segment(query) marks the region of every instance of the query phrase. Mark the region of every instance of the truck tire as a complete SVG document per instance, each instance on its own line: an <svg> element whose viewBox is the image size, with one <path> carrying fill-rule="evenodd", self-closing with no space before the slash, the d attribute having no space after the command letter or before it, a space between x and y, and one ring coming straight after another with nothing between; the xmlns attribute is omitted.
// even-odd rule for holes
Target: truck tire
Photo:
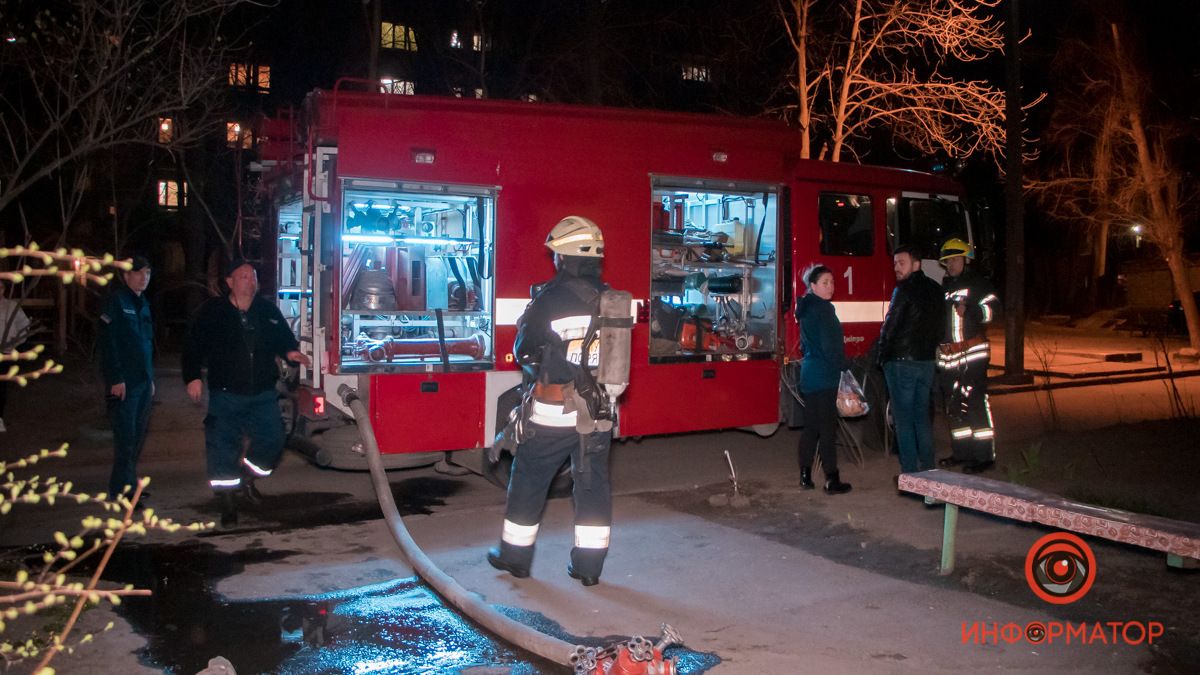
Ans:
<svg viewBox="0 0 1200 675"><path fill-rule="evenodd" d="M507 489L511 475L514 458L508 451L502 451L498 460L492 461L490 452L485 450L482 454L481 465L481 474L490 482L503 489ZM520 385L505 391L497 398L496 423L498 427L493 435L493 440L507 422L510 412L520 404L522 395ZM559 498L571 496L573 488L573 481L569 459L559 470L552 482L549 492L549 498Z"/></svg>

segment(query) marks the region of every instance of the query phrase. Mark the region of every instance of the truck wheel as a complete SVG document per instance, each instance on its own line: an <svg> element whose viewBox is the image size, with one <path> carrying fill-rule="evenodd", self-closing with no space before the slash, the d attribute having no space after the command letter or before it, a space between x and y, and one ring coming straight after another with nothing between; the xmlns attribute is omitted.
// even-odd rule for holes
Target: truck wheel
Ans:
<svg viewBox="0 0 1200 675"><path fill-rule="evenodd" d="M507 489L512 470L514 458L508 451L503 451L498 461L492 461L487 450L482 455L482 475L490 482L503 489ZM551 484L549 492L549 498L558 498L567 497L572 494L573 486L569 459L559 470Z"/></svg>
<svg viewBox="0 0 1200 675"><path fill-rule="evenodd" d="M490 482L503 489L507 489L512 470L513 456L507 451L502 451L498 461L491 460L486 449L482 454L481 465L481 473ZM522 397L522 388L518 385L507 390L498 397L496 408L496 418L498 428L494 430L493 439L508 421L510 412L520 405ZM549 498L558 498L571 496L573 488L569 459L559 470L551 484Z"/></svg>

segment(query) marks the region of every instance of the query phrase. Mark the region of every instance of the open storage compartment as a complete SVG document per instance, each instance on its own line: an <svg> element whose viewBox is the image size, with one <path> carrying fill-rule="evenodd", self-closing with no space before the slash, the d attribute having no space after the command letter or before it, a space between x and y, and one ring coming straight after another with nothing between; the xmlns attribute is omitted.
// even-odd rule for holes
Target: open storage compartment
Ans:
<svg viewBox="0 0 1200 675"><path fill-rule="evenodd" d="M338 246L340 253L339 308L340 372L374 372L490 369L494 364L493 325L494 291L490 257L495 229L495 190L452 185L402 184L393 190L365 186L369 181L346 180L343 186Z"/></svg>
<svg viewBox="0 0 1200 675"><path fill-rule="evenodd" d="M652 177L651 229L650 363L674 363L696 361L769 359L774 357L777 332L777 240L779 228L779 186L687 178Z"/></svg>

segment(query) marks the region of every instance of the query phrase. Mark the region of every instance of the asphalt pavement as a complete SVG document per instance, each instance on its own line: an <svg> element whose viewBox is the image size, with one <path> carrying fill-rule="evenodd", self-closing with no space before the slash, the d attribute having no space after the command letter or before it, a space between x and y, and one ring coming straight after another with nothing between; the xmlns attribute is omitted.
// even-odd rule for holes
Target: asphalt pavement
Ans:
<svg viewBox="0 0 1200 675"><path fill-rule="evenodd" d="M795 491L795 431L782 430L768 439L733 430L617 443L613 460L615 519L611 553L600 586L584 588L564 573L571 541L570 500L549 503L530 579L517 580L487 567L482 553L497 540L503 515L504 493L477 476L446 476L427 468L389 474L414 538L443 570L496 606L555 625L566 636L656 635L663 621L677 628L689 649L714 657L713 673L856 672L950 672L985 668L1019 672L1137 672L1154 663L1155 649L1147 645L1032 644L1023 640L964 644L963 630L974 623L1023 626L1057 616L1027 601L973 588L980 575L1019 576L1010 563L1042 532L962 511L959 547L976 551L971 579L939 580L935 572L942 512L897 496L891 486L895 458L869 455L863 467L848 466L842 476L856 483L854 492L840 498ZM268 500L262 509L245 511L239 528L192 537L208 550L230 555L239 564L214 571L206 583L221 603L345 592L413 576L380 519L367 474L317 469L290 452L274 476L260 485ZM85 378L37 385L10 400L9 434L1 440L5 459L64 439L72 442L71 456L56 466L58 475L96 492L107 482L108 437ZM160 365L157 402L141 470L151 477L152 504L159 513L182 521L215 519L204 475L202 409L188 402L176 369ZM1038 437L1050 429L1087 429L1171 416L1161 380L1108 382L1056 390L1054 420L1049 419L1044 391L1013 390L993 397L993 408L1003 445ZM662 494L729 494L726 449L731 452L755 513L786 502L797 531L814 522L841 523L860 535L864 553L904 545L909 556L928 554L928 566L890 570L821 552L821 545L736 526L737 518L708 518L662 503ZM95 609L85 619L96 626L114 617L114 630L59 662L61 672L100 673L154 671L148 639L118 613ZM1047 328L1035 335L1056 345L1058 372L1034 377L1037 385L1079 381L1075 370L1113 362L1086 356L1135 349L1153 360L1152 341ZM0 526L5 547L46 542L54 529L67 529L82 512L68 506L8 516ZM1185 400L1200 401L1200 368L1180 362L1174 365ZM182 546L185 536L156 534L134 546ZM1126 551L1151 574L1160 573L1161 560ZM360 672L389 669L366 654L352 667ZM1038 364L1039 354L1027 352L1027 365ZM235 664L239 655L213 648Z"/></svg>

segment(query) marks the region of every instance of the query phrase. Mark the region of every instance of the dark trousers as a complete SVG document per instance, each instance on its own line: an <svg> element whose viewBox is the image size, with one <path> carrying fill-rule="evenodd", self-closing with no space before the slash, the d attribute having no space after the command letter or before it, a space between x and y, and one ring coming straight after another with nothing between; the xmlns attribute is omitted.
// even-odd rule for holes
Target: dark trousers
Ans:
<svg viewBox="0 0 1200 675"><path fill-rule="evenodd" d="M823 390L803 393L805 406L804 427L800 437L798 455L800 468L811 468L816 454L819 450L823 470L826 476L838 470L836 444L838 417L836 405L837 389Z"/></svg>
<svg viewBox="0 0 1200 675"><path fill-rule="evenodd" d="M883 365L895 424L901 471L907 473L934 468L934 453L930 403L934 369L934 361L892 360Z"/></svg>
<svg viewBox="0 0 1200 675"><path fill-rule="evenodd" d="M943 392L947 392L947 416L950 429L952 453L953 457L964 462L974 463L994 461L994 431L987 391L987 358L981 358L956 367L947 368L942 373Z"/></svg>
<svg viewBox="0 0 1200 675"><path fill-rule="evenodd" d="M571 550L571 562L576 572L582 576L599 577L608 550L607 541L612 519L612 506L609 467L611 432L598 432L582 437L573 427L559 428L535 425L535 434L517 448L509 484L505 517L506 526L531 527L540 525L552 480L566 461L571 461L572 466L575 537L576 544ZM527 568L531 565L534 547L532 537L525 546L502 540L502 556L506 561ZM588 540L596 531L603 532L603 546Z"/></svg>
<svg viewBox="0 0 1200 675"><path fill-rule="evenodd" d="M207 417L204 421L208 476L214 492L235 489L241 486L243 473L251 477L265 477L273 471L281 457L284 440L282 420L275 390L271 389L257 394L245 395L221 391L210 391ZM250 445L243 459L243 437L249 437Z"/></svg>
<svg viewBox="0 0 1200 675"><path fill-rule="evenodd" d="M128 487L131 492L137 481L136 467L144 445L152 403L152 385L149 381L134 385L127 385L124 400L110 395L106 397L106 406L114 438L114 456L109 485L109 495L117 495Z"/></svg>

